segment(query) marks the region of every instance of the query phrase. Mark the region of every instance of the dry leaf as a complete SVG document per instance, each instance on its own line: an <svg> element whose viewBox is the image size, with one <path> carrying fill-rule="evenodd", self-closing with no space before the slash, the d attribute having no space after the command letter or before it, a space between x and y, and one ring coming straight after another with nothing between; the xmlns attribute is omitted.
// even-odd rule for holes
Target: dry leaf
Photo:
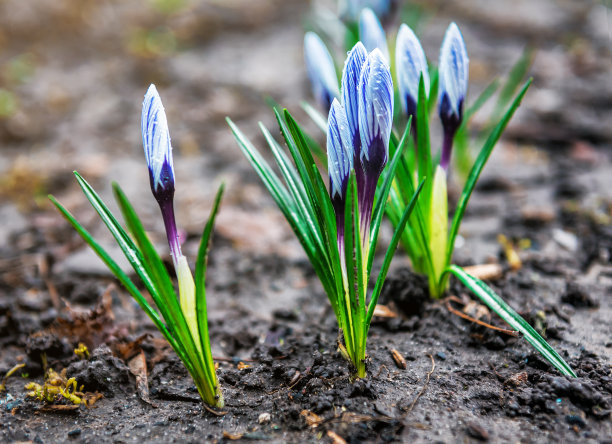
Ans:
<svg viewBox="0 0 612 444"><path fill-rule="evenodd" d="M503 270L501 264L481 264L477 265L464 267L464 271L465 271L469 274L482 280L495 280L501 278L503 275Z"/></svg>
<svg viewBox="0 0 612 444"><path fill-rule="evenodd" d="M346 440L345 440L337 434L331 430L330 429L327 433L327 435L330 439L331 438L333 444L345 444L347 443Z"/></svg>
<svg viewBox="0 0 612 444"><path fill-rule="evenodd" d="M315 428L324 421L323 420L322 418L316 414L308 410L301 410L301 415L305 417L307 423L310 427Z"/></svg>
<svg viewBox="0 0 612 444"><path fill-rule="evenodd" d="M140 398L145 402L153 407L157 407L157 405L151 401L149 395L148 380L146 358L142 350L128 361L128 366L132 374L136 377L137 391Z"/></svg>
<svg viewBox="0 0 612 444"><path fill-rule="evenodd" d="M373 316L384 318L395 318L398 316L397 313L390 309L387 305L377 304L374 309Z"/></svg>
<svg viewBox="0 0 612 444"><path fill-rule="evenodd" d="M223 431L223 438L225 438L231 440L241 440L244 434L243 433L233 434L230 433L226 431Z"/></svg>
<svg viewBox="0 0 612 444"><path fill-rule="evenodd" d="M407 365L405 360L401 354L395 349L391 349L390 351L393 358L398 368L402 369L406 369Z"/></svg>

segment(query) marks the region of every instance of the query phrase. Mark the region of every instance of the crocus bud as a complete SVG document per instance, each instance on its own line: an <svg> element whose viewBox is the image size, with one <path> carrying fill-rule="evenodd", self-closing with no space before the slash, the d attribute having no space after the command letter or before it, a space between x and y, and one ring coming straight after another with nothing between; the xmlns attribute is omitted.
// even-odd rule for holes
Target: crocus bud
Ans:
<svg viewBox="0 0 612 444"><path fill-rule="evenodd" d="M370 52L377 48L381 51L386 62L389 63L390 58L385 33L383 28L375 13L369 8L365 8L361 13L359 23L359 34L360 40L364 45L367 51Z"/></svg>
<svg viewBox="0 0 612 444"><path fill-rule="evenodd" d="M446 32L441 49L439 67L439 113L444 131L444 138L440 164L444 171L448 169L454 136L462 120L464 103L467 92L469 61L464 41L460 31L455 23L451 23Z"/></svg>
<svg viewBox="0 0 612 444"><path fill-rule="evenodd" d="M375 49L368 55L361 72L358 88L359 112L359 124L361 144L360 159L364 174L364 192L359 197L362 222L362 228L369 230L373 201L377 183L381 173L388 160L388 152L393 116L393 98L394 92L390 69L380 49Z"/></svg>
<svg viewBox="0 0 612 444"><path fill-rule="evenodd" d="M176 265L181 253L178 232L176 226L173 204L174 192L174 174L171 143L165 111L160 97L154 85L151 85L146 93L143 104L141 125L144 150L149 172L150 183L153 194L160 207L173 260Z"/></svg>
<svg viewBox="0 0 612 444"><path fill-rule="evenodd" d="M147 164L149 171L150 183L153 194L158 201L172 200L174 195L174 174L171 143L165 111L160 97L153 83L146 93L143 104L141 125L144 150Z"/></svg>
<svg viewBox="0 0 612 444"><path fill-rule="evenodd" d="M339 97L338 79L332 57L325 45L318 35L312 32L306 32L304 39L304 53L307 70L311 83L314 96L318 103L326 110L328 110L333 99Z"/></svg>
<svg viewBox="0 0 612 444"><path fill-rule="evenodd" d="M427 62L424 51L418 39L412 30L406 24L402 24L397 35L396 46L396 55L395 59L396 67L396 75L398 82L398 86L402 108L408 117L412 117L412 127L415 128L420 77L422 76L424 81L425 91L429 93L430 81Z"/></svg>
<svg viewBox="0 0 612 444"><path fill-rule="evenodd" d="M338 239L339 244L342 245L342 240L344 236L344 213L348 181L353 164L353 148L351 136L349 130L349 126L344 108L337 99L334 99L331 106L328 117L327 143L328 168L330 184L330 195L336 216Z"/></svg>

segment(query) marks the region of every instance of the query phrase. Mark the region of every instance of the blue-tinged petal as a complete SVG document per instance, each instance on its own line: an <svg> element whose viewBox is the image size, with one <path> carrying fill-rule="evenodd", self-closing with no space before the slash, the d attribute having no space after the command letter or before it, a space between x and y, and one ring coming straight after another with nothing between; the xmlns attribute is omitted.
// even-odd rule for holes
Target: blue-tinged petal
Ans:
<svg viewBox="0 0 612 444"><path fill-rule="evenodd" d="M467 93L468 83L469 61L465 44L458 26L453 21L447 29L441 49L439 67L439 112L443 122L450 119L453 121L460 121L462 117L463 105Z"/></svg>
<svg viewBox="0 0 612 444"><path fill-rule="evenodd" d="M385 33L383 28L375 13L369 8L365 8L361 13L359 23L359 33L360 39L363 43L367 51L370 52L377 48L381 51L384 56L388 64L390 60L390 58Z"/></svg>
<svg viewBox="0 0 612 444"><path fill-rule="evenodd" d="M143 104L141 125L144 150L149 171L151 186L153 193L157 199L172 199L174 192L174 174L171 142L168 127L165 111L160 97L154 85L151 85L146 93Z"/></svg>
<svg viewBox="0 0 612 444"><path fill-rule="evenodd" d="M397 5L398 1L396 0L339 0L339 14L342 19L351 22L356 22L362 9L367 8L371 8L379 18L384 21L393 11Z"/></svg>
<svg viewBox="0 0 612 444"><path fill-rule="evenodd" d="M334 99L330 108L328 119L327 146L328 164L328 169L330 180L330 194L332 200L337 199L344 200L346 193L349 175L353 165L353 149L352 142L345 110L337 99Z"/></svg>
<svg viewBox="0 0 612 444"><path fill-rule="evenodd" d="M422 74L424 81L425 91L428 92L430 87L430 80L427 62L424 51L418 39L412 30L405 24L401 24L396 41L396 55L395 59L396 67L396 74L402 107L404 112L408 115L415 116L417 103L419 94L419 82Z"/></svg>
<svg viewBox="0 0 612 444"><path fill-rule="evenodd" d="M327 110L330 106L333 99L339 97L338 79L332 56L323 42L318 35L312 32L307 32L304 37L304 54L307 70L312 86L313 94L320 105Z"/></svg>
<svg viewBox="0 0 612 444"><path fill-rule="evenodd" d="M358 94L358 87L361 71L367 57L367 52L364 46L361 42L357 42L348 54L344 67L342 78L341 99L347 118L353 146L357 150L360 143L359 129Z"/></svg>
<svg viewBox="0 0 612 444"><path fill-rule="evenodd" d="M393 85L389 67L383 55L380 50L374 49L368 56L361 73L359 84L359 123L361 142L360 160L366 174L380 174L387 161L388 155L388 145L392 127L393 111Z"/></svg>

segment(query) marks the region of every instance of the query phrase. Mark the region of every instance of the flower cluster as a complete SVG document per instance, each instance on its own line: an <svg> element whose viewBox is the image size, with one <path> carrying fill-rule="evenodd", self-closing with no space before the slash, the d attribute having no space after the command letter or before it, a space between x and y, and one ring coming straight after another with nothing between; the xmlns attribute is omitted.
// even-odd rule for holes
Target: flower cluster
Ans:
<svg viewBox="0 0 612 444"><path fill-rule="evenodd" d="M336 212L339 245L343 243L344 223L344 205L346 197L349 174L354 169L357 186L360 216L360 229L363 241L368 238L375 190L381 173L388 160L388 151L393 115L393 86L389 67L382 53L377 48L368 54L363 44L359 42L351 50L346 61L342 77L341 100L334 99L328 117L327 146L331 198Z"/></svg>

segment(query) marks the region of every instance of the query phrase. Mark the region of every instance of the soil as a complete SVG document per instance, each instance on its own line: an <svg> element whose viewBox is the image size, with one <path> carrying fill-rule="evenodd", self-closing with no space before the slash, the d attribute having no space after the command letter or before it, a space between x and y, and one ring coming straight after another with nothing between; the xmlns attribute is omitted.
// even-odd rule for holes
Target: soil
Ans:
<svg viewBox="0 0 612 444"><path fill-rule="evenodd" d="M0 216L0 375L22 362L26 366L8 379L0 400L0 442L215 442L228 440L287 442L612 442L612 168L610 145L612 138L612 59L606 6L595 1L500 1L485 8L477 1L414 3L426 52L434 59L447 22L456 20L464 32L470 57L472 98L497 74L506 72L528 44L537 50L530 73L536 81L487 167L467 212L454 260L461 265L500 263L503 273L489 284L547 338L579 376L568 380L553 369L523 340L459 319L443 302L428 299L426 281L409 270L407 258L398 250L380 302L390 308L395 317L375 319L368 338L368 378L355 381L337 349L338 329L326 297L298 243L237 148L222 118L229 114L260 147L265 145L254 124L259 120L274 128L266 97L285 105L306 123L298 102L310 94L301 55L302 25L310 6L301 2L274 1L188 2L174 11L159 9L168 2L37 0L35 9L18 0L0 2L0 92L15 102L0 106ZM166 106L174 141L179 225L185 229L185 254L194 258L199 234L219 182L228 185L210 257L208 297L211 339L226 403L222 416L204 409L188 373L142 311L46 201L46 193L54 193L114 254L118 252L69 174L76 168L111 202L110 181L117 180L135 204L160 251L165 251L162 222L150 193L139 141L140 100L150 82L156 82ZM42 354L52 368L76 379L85 392L103 394L91 407L54 408L26 396L25 384L42 381ZM505 324L472 300L465 289L453 281L448 293L463 301L466 311L501 328ZM497 239L499 233L516 243L522 267L512 270ZM89 348L90 356L81 360L73 351L81 341ZM405 360L405 369L393 359L393 350ZM142 381L143 356L148 376L146 385ZM381 244L390 237L386 227Z"/></svg>

